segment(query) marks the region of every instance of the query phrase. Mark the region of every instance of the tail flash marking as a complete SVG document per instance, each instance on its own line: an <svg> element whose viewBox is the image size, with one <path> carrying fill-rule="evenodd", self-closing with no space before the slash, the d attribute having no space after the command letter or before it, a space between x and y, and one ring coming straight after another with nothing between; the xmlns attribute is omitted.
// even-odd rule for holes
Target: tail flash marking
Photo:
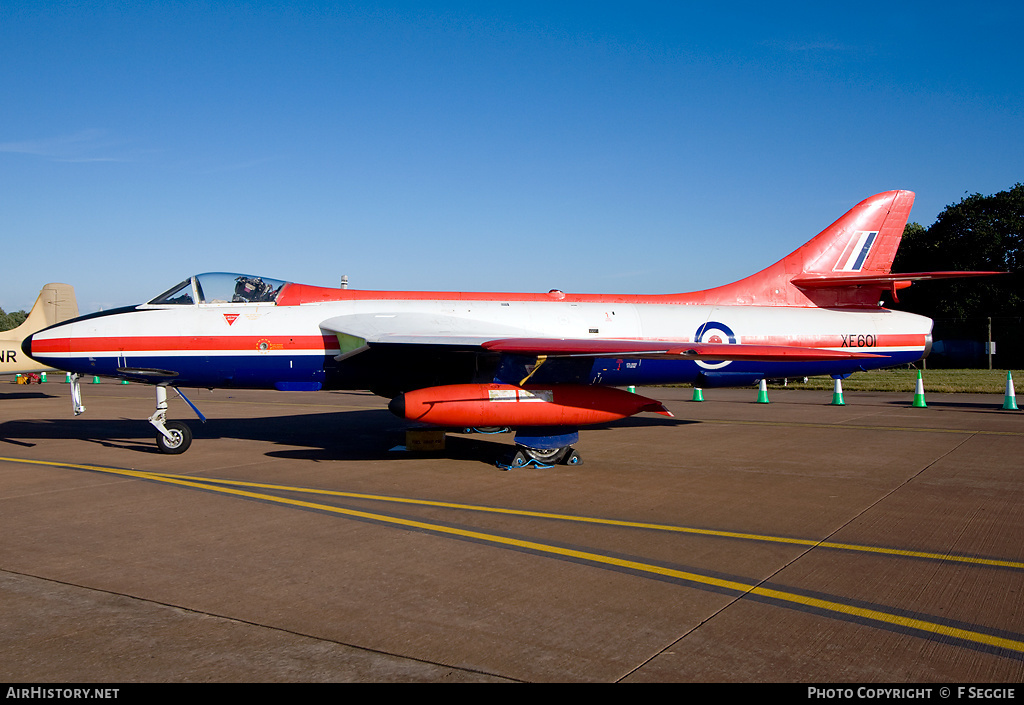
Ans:
<svg viewBox="0 0 1024 705"><path fill-rule="evenodd" d="M862 231L856 233L832 271L855 272L860 272L878 234L878 231Z"/></svg>

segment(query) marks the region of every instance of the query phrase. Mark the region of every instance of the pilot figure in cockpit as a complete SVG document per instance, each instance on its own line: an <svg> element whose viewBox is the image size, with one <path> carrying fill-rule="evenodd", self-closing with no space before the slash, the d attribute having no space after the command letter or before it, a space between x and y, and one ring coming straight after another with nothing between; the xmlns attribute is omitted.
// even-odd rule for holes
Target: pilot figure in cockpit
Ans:
<svg viewBox="0 0 1024 705"><path fill-rule="evenodd" d="M269 301L273 293L273 288L258 277L252 277L240 276L236 278L236 284L232 301L234 303L244 303ZM267 295L271 295L269 299Z"/></svg>

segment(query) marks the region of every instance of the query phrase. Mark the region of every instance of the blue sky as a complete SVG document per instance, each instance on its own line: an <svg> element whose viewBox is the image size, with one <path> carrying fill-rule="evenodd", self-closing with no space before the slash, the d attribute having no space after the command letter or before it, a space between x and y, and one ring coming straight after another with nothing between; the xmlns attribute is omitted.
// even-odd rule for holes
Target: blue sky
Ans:
<svg viewBox="0 0 1024 705"><path fill-rule="evenodd" d="M0 304L6 311L29 308L43 283L59 280L75 285L82 313L143 301L197 271L237 271L332 287L346 274L354 288L389 289L664 293L712 287L743 277L785 256L868 195L898 187L918 193L911 219L929 226L944 207L970 193L996 193L1024 179L1024 61L1017 46L1024 5L991 1L978 9L944 3L779 3L595 2L62 2L1 0L0 16L0 232L5 252Z"/></svg>

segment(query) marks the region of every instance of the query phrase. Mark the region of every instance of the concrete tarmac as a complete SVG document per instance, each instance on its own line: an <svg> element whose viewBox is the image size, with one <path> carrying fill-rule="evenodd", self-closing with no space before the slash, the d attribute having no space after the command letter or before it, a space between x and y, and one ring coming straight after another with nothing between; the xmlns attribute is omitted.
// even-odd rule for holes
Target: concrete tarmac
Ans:
<svg viewBox="0 0 1024 705"><path fill-rule="evenodd" d="M498 468L513 446L510 434L450 434L440 454L403 451L405 423L386 411L386 400L366 394L184 390L209 419L204 425L172 393L170 418L189 421L196 439L183 456L160 455L146 420L154 406L152 387L108 381L82 385L86 413L74 418L62 374L39 386L0 385L0 681L25 683L278 682L568 682L1017 683L1024 679L1024 411L1003 411L1001 395L927 395L927 408L912 407L913 393L846 393L846 406L831 406L831 393L772 389L769 404L756 403L757 389L704 390L705 402L693 402L687 388L637 389L666 403L676 419L649 414L580 432L581 466Z"/></svg>

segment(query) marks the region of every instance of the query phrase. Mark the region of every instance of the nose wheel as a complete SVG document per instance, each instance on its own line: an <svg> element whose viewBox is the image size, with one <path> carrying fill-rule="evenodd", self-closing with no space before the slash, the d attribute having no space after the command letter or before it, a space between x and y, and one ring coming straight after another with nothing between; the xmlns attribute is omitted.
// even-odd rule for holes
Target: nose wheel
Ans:
<svg viewBox="0 0 1024 705"><path fill-rule="evenodd" d="M179 454L185 452L191 444L192 438L191 430L185 423L178 421L165 422L163 432L159 428L156 437L156 442L159 449L162 453L169 454Z"/></svg>

